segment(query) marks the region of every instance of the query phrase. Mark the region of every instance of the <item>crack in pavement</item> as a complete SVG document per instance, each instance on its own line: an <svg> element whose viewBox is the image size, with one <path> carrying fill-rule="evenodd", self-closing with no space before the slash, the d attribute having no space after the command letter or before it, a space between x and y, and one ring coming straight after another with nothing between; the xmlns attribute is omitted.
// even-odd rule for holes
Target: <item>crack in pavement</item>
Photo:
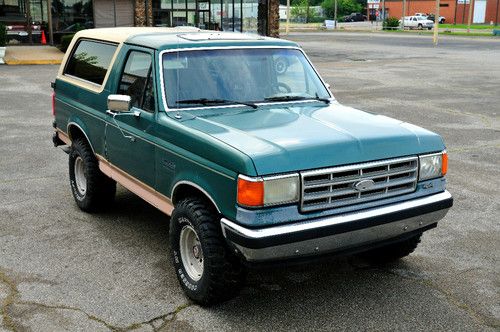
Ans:
<svg viewBox="0 0 500 332"><path fill-rule="evenodd" d="M0 308L0 313L3 319L3 325L7 328L13 331L17 331L15 327L14 323L11 317L9 316L8 311L9 306L13 304L15 300L19 293L16 284L9 278L8 278L6 274L0 270L0 282L4 283L8 287L9 291L8 295L3 302Z"/></svg>
<svg viewBox="0 0 500 332"><path fill-rule="evenodd" d="M496 329L500 328L500 322L494 322L489 318L478 312L462 301L458 299L449 291L440 286L434 282L428 279L424 279L414 278L410 276L405 276L397 273L391 270L382 269L376 269L384 273L400 277L400 278L405 279L416 281L421 284L429 287L437 291L443 295L445 299L449 304L458 308L464 311L479 324ZM465 272L471 272L466 270Z"/></svg>
<svg viewBox="0 0 500 332"><path fill-rule="evenodd" d="M179 313L187 308L191 307L194 303L189 302L179 306L169 314L161 316L164 318L155 318L149 321L152 326L154 331L159 331L165 328L176 320L177 316ZM157 328L154 327L153 322L161 319L165 320L169 315L173 316L167 320L161 325Z"/></svg>
<svg viewBox="0 0 500 332"><path fill-rule="evenodd" d="M160 328L174 320L177 314L186 308L192 305L191 303L182 304L176 308L172 311L153 318L149 320L135 323L133 323L125 327L118 327L113 325L98 317L88 313L82 309L76 307L61 305L50 305L37 302L27 301L17 301L16 304L25 305L30 305L47 309L54 309L69 310L83 313L89 319L100 323L110 330L116 332L123 332L133 330L138 328L143 325L151 325L154 331L157 331L153 324L156 321L161 320L165 320L169 316L173 316L170 318L159 327Z"/></svg>
<svg viewBox="0 0 500 332"><path fill-rule="evenodd" d="M47 309L69 310L82 313L90 320L97 322L114 332L121 332L130 331L138 328L143 325L150 325L154 331L157 331L175 320L177 314L192 305L194 303L188 302L178 306L174 310L148 320L131 324L125 327L118 327L113 325L98 317L87 312L81 308L63 305L51 305L37 302L16 300L19 296L19 292L16 283L4 272L0 270L0 282L6 285L9 291L7 296L0 307L0 313L3 320L3 325L8 329L14 332L20 331L16 324L14 318L10 316L8 311L10 306L17 304L37 307ZM158 321L161 321L161 325L157 328L153 324Z"/></svg>

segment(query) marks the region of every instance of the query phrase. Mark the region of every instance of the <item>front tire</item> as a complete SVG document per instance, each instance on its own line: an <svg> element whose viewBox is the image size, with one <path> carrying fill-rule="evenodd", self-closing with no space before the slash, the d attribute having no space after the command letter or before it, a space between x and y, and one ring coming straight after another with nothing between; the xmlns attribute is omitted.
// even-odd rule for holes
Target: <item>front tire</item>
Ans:
<svg viewBox="0 0 500 332"><path fill-rule="evenodd" d="M403 241L391 244L381 247L370 250L359 254L360 257L374 264L385 264L393 262L398 260L412 253L417 247L421 240L422 232Z"/></svg>
<svg viewBox="0 0 500 332"><path fill-rule="evenodd" d="M98 161L88 143L83 138L78 138L72 142L71 149L69 156L69 174L70 184L73 196L78 207L82 210L88 212L95 212L104 208L113 202L116 191L116 182L111 179L102 173L98 166Z"/></svg>
<svg viewBox="0 0 500 332"><path fill-rule="evenodd" d="M186 295L194 301L202 305L209 305L222 302L231 298L238 294L245 280L246 272L239 258L232 254L226 244L222 235L216 212L202 200L197 198L187 198L177 204L172 214L170 224L170 243L172 260L177 277Z"/></svg>

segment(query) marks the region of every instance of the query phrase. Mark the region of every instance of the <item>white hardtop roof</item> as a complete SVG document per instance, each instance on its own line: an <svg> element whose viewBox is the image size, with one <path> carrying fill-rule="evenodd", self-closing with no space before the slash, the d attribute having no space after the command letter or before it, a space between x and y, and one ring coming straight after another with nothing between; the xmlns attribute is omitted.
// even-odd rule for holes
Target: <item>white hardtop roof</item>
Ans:
<svg viewBox="0 0 500 332"><path fill-rule="evenodd" d="M171 33L173 34L178 33L201 32L201 29L193 27L178 27L174 28L160 27L120 27L116 28L103 28L80 30L75 36L75 40L82 37L91 39L95 39L119 43L125 42L128 38L142 34L161 33Z"/></svg>

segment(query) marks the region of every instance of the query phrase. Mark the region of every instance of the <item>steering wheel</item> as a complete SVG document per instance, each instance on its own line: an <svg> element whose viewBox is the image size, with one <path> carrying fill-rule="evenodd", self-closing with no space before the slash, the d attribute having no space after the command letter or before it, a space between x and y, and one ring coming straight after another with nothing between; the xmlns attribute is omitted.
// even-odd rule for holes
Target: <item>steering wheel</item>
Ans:
<svg viewBox="0 0 500 332"><path fill-rule="evenodd" d="M277 87L277 91L281 93L290 93L292 91L290 87L290 86L285 83L282 82L278 82Z"/></svg>

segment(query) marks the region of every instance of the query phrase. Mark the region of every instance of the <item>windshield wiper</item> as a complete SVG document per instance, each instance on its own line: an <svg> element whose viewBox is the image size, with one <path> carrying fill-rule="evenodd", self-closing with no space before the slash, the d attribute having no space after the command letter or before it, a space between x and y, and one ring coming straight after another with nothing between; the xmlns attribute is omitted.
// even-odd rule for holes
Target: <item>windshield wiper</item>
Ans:
<svg viewBox="0 0 500 332"><path fill-rule="evenodd" d="M248 102L236 101L224 99L216 99L200 98L198 99L192 99L180 100L176 101L176 104L199 104L203 105L218 104L239 104L248 106L254 108L252 109L257 109L258 107L256 104Z"/></svg>
<svg viewBox="0 0 500 332"><path fill-rule="evenodd" d="M315 93L315 98L313 99L320 101L321 101L327 104L330 104L330 99L326 98L323 98L319 97L318 93Z"/></svg>
<svg viewBox="0 0 500 332"><path fill-rule="evenodd" d="M272 96L264 98L264 100L269 101L291 101L309 99L303 96L291 95L279 95L277 96Z"/></svg>
<svg viewBox="0 0 500 332"><path fill-rule="evenodd" d="M315 97L309 96L289 95L279 95L277 96L272 96L264 98L267 101L296 101L309 99L316 100L329 104L330 100L326 98L322 98L318 96Z"/></svg>

